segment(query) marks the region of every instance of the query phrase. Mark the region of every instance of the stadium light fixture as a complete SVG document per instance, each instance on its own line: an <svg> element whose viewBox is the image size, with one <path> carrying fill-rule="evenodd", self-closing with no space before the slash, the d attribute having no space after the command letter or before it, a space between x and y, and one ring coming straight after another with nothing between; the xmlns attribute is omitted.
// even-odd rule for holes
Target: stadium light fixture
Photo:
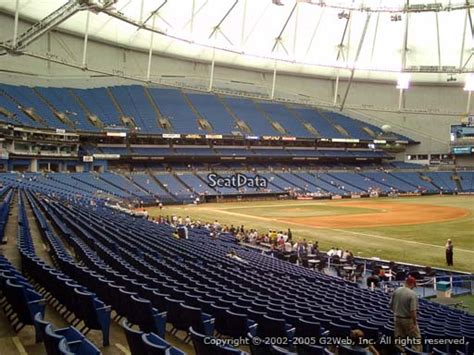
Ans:
<svg viewBox="0 0 474 355"><path fill-rule="evenodd" d="M464 91L468 91L470 92L474 91L474 74L470 73L471 74L467 74L465 82Z"/></svg>
<svg viewBox="0 0 474 355"><path fill-rule="evenodd" d="M400 73L397 80L397 84L396 88L401 90L405 90L409 88L410 79L410 75L407 73Z"/></svg>

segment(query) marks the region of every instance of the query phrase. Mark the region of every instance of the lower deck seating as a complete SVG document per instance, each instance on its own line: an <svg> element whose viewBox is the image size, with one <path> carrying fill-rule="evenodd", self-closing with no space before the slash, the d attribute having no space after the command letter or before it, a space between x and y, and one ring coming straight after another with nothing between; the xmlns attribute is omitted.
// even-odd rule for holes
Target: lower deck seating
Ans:
<svg viewBox="0 0 474 355"><path fill-rule="evenodd" d="M289 171L283 167L280 171L270 171L266 166L256 166L251 172L245 171L246 176L260 175L268 180L267 188L259 189L246 186L238 188L226 186L210 186L209 174L214 173L223 178L234 176L235 171L193 171L163 172L151 174L137 173L130 175L123 175L116 173L51 173L47 174L31 173L0 173L0 182L6 187L22 187L47 194L72 199L119 201L153 203L159 200L163 202L192 201L200 196L262 194L275 194L289 192L300 194L318 194L324 196L340 195L347 196L354 194L367 195L374 190L381 194L398 193L438 193L469 192L474 190L474 171L463 171L458 173L444 172L435 172L425 173L410 171L348 171L332 170L326 171L316 170L309 166L305 166Z"/></svg>

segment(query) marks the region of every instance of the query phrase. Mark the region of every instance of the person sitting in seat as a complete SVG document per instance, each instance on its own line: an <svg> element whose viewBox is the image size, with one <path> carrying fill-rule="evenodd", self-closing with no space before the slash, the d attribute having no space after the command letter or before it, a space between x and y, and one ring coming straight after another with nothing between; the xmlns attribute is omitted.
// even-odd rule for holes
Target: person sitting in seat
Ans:
<svg viewBox="0 0 474 355"><path fill-rule="evenodd" d="M367 287L371 288L373 283L373 286L378 288L380 284L380 279L378 275L378 270L373 270L371 276L370 275L367 279Z"/></svg>
<svg viewBox="0 0 474 355"><path fill-rule="evenodd" d="M352 344L349 349L356 350L365 350L368 355L372 354L373 355L378 355L379 353L374 347L373 345L369 344L369 342L365 337L364 332L360 329L353 329L350 334L350 337Z"/></svg>

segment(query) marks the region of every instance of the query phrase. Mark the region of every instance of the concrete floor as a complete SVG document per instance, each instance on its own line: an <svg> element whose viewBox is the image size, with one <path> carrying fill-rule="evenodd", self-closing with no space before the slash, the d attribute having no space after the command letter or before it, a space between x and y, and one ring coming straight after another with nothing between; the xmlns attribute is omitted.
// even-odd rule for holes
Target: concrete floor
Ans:
<svg viewBox="0 0 474 355"><path fill-rule="evenodd" d="M2 310L0 310L0 355L22 355L27 354L42 355L47 354L42 343L35 344L35 332L33 326L26 326L18 333L14 332ZM127 341L124 332L118 322L112 321L110 331L110 346L106 347L102 347L102 336L100 331L91 330L86 337L93 342L105 355L115 355L130 354ZM7 223L5 233L7 237L7 243L0 246L0 253L7 257L14 266L21 270L21 260L16 244L18 208L17 203L19 197L15 194L10 210L10 216ZM33 213L28 203L27 205L27 215L36 252L38 256L48 263L52 265L51 259L47 249L41 238L40 232ZM195 353L191 343L185 343L181 340L186 336L183 332L178 332L176 337L169 334L170 324L167 328L166 340L171 344L179 348L189 354ZM51 322L55 328L61 328L69 326L68 322L52 307L48 304L46 308L45 319ZM76 327L79 329L83 326L82 322ZM112 312L112 318L116 314Z"/></svg>

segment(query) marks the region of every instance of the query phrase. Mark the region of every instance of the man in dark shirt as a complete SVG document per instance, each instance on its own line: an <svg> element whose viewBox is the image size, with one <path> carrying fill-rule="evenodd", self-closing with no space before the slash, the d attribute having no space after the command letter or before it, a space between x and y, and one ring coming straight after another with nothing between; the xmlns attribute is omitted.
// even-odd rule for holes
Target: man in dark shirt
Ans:
<svg viewBox="0 0 474 355"><path fill-rule="evenodd" d="M373 270L371 276L370 275L367 279L367 287L372 288L372 286L373 284L373 287L378 288L380 284L380 279L377 273L377 270Z"/></svg>

